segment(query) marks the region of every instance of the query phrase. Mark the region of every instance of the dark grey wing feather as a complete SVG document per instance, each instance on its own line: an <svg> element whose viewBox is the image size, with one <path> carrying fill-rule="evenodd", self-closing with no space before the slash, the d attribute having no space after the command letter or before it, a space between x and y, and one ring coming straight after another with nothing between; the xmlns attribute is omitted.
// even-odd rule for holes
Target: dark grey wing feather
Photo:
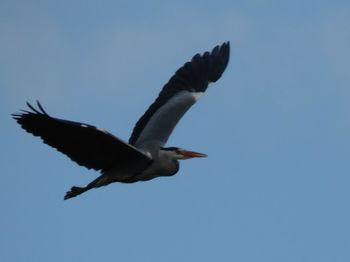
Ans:
<svg viewBox="0 0 350 262"><path fill-rule="evenodd" d="M229 41L220 46L216 46L211 52L206 52L203 54L196 54L191 61L186 63L180 68L176 72L170 79L160 92L158 97L154 102L137 122L129 139L129 143L133 145L141 146L147 143L157 143L161 146L165 144L172 131L179 120L188 109L194 104L196 100L193 94L205 92L210 82L216 82L221 76L225 70L229 60Z"/></svg>
<svg viewBox="0 0 350 262"><path fill-rule="evenodd" d="M26 131L42 138L43 142L55 148L80 165L92 169L105 171L111 168L121 167L129 165L139 165L141 169L147 167L151 160L148 156L134 147L124 142L106 131L99 129L94 126L82 123L65 120L51 117L46 113L38 101L37 103L39 110L27 103L28 107L33 111L26 111L24 110L20 113L11 115Z"/></svg>

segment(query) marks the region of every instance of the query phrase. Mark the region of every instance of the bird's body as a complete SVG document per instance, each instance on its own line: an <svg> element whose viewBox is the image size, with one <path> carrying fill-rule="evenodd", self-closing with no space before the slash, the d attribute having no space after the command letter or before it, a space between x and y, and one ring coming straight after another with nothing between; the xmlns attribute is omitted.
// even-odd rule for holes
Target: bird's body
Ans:
<svg viewBox="0 0 350 262"><path fill-rule="evenodd" d="M42 138L44 142L65 154L72 160L80 165L102 172L100 176L85 187L73 187L67 192L65 199L74 197L90 189L107 185L113 182L131 183L139 181L145 181L162 176L172 176L180 169L178 160L196 157L206 157L204 154L173 147L164 147L171 133L178 122L187 111L199 98L207 88L209 83L217 81L225 70L229 59L229 43L225 43L220 46L216 46L210 53L206 52L202 55L198 54L193 57L191 61L184 64L171 78L163 88L158 97L136 124L128 143L125 142L106 131L91 125L51 117L45 111L38 101L37 103L38 109L27 103L28 107L32 110L12 115L15 119L26 131Z"/></svg>

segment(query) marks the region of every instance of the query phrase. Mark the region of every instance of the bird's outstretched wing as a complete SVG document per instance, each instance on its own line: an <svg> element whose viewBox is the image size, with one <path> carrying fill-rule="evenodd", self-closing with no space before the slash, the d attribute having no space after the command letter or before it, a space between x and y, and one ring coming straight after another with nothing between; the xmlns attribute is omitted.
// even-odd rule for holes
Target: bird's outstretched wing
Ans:
<svg viewBox="0 0 350 262"><path fill-rule="evenodd" d="M145 154L133 146L129 145L111 134L94 126L83 123L75 122L51 117L45 111L38 101L37 103L38 109L35 108L27 102L28 107L33 111L28 111L24 110L20 113L11 115L26 131L42 138L43 142L55 148L80 165L92 169L104 171L114 168L132 166L136 164L142 169L147 167L152 160Z"/></svg>
<svg viewBox="0 0 350 262"><path fill-rule="evenodd" d="M229 60L229 41L220 46L216 46L211 52L206 52L203 54L196 54L191 61L186 63L180 68L176 72L170 79L160 92L158 97L155 101L138 121L133 130L129 143L141 148L162 147L167 141L171 133L180 119L186 112L198 99L202 93L206 91L209 83L217 81L225 70Z"/></svg>

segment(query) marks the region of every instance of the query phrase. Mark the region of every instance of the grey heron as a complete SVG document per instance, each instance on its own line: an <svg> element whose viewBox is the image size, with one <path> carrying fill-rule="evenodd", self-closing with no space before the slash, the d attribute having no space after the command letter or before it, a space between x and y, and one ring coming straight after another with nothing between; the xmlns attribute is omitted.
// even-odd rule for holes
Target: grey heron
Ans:
<svg viewBox="0 0 350 262"><path fill-rule="evenodd" d="M28 109L12 115L22 128L35 136L39 136L44 142L67 156L81 166L101 172L100 176L84 187L73 186L66 194L64 199L68 199L76 196L91 189L107 185L114 182L131 183L150 180L157 177L175 175L179 169L179 160L207 156L204 154L175 147L165 147L166 142L179 120L207 89L209 83L217 81L225 70L229 60L230 47L228 41L213 48L211 52L205 52L201 54L196 54L191 60L180 67L165 85L154 102L137 122L127 143L108 132L88 124L61 119L50 116L37 100L37 109L27 102Z"/></svg>

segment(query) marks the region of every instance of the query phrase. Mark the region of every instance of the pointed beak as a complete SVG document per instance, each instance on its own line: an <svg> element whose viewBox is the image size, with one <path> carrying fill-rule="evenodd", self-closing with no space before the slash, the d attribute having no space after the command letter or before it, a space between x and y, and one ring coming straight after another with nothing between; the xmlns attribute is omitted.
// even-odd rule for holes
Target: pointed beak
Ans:
<svg viewBox="0 0 350 262"><path fill-rule="evenodd" d="M183 158L188 158L203 157L207 157L207 155L203 153L195 152L193 151L181 150L181 154L185 157Z"/></svg>

